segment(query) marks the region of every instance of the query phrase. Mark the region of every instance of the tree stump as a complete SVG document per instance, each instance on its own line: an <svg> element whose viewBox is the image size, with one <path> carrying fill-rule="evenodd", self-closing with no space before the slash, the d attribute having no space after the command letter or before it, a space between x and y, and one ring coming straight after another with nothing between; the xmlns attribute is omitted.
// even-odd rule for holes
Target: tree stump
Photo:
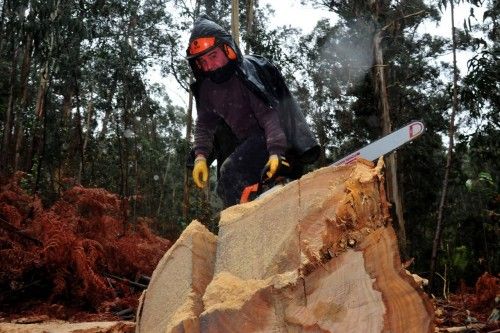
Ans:
<svg viewBox="0 0 500 333"><path fill-rule="evenodd" d="M141 297L137 318L136 327L136 332L199 332L199 316L203 310L202 296L208 283L212 280L216 246L216 237L197 221L193 221L184 231L177 241L166 253L158 264L151 278L150 284Z"/></svg>
<svg viewBox="0 0 500 333"><path fill-rule="evenodd" d="M152 280L139 308L137 323L137 332L348 332L433 332L433 309L427 297L402 267L398 251L396 236L390 222L382 172L383 161L374 166L371 162L360 160L351 166L327 167L313 172L264 197L249 203L230 207L221 213L215 256L212 251L203 251L203 257L194 246L192 255L184 255L182 260L197 260L196 265L169 258L175 255L175 250L169 250L154 275L163 277ZM186 311L185 301L172 302L172 298L181 300L194 293L201 300L196 311ZM189 282L203 275L205 283L197 285ZM161 300L153 301L156 297L154 290L162 290ZM150 307L149 302L163 302L163 306ZM205 237L214 240L214 236L203 230ZM186 265L193 268L186 278Z"/></svg>

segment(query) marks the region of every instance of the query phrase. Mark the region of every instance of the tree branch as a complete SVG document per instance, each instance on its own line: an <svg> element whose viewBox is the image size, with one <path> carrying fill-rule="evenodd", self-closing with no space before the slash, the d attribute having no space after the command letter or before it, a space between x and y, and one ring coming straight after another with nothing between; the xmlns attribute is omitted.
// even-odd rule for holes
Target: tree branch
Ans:
<svg viewBox="0 0 500 333"><path fill-rule="evenodd" d="M24 231L19 229L4 219L0 217L0 228L13 233L24 238L25 239L29 240L40 246L44 245L41 241L29 235Z"/></svg>
<svg viewBox="0 0 500 333"><path fill-rule="evenodd" d="M381 30L384 31L391 26L397 21L398 21L411 17L418 15L419 15L425 12L425 10L420 10L420 11L410 14L404 16L393 21L382 28Z"/></svg>

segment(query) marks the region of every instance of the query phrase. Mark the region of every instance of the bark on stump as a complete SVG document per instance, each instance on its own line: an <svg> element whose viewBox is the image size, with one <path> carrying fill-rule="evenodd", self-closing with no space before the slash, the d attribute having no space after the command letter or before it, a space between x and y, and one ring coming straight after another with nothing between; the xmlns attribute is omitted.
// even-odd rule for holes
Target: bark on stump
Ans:
<svg viewBox="0 0 500 333"><path fill-rule="evenodd" d="M360 160L355 165L323 168L307 175L268 195L253 202L232 207L222 211L215 259L205 251L203 260L194 246L192 255L187 254L174 260L175 250L169 250L154 274L163 278L153 278L139 309L136 332L324 332L433 332L433 309L427 297L402 267L398 251L396 236L390 222L382 172L383 162L375 166L370 162ZM172 302L171 297L182 299L194 293L201 301L196 309L187 311L183 302ZM162 290L162 296L155 308L148 304L157 298L155 290ZM196 287L191 282L202 275L205 281ZM205 229L202 234L208 239L216 239ZM193 268L186 278L186 265ZM175 275L179 270L185 275L181 278ZM193 264L183 262L192 259Z"/></svg>

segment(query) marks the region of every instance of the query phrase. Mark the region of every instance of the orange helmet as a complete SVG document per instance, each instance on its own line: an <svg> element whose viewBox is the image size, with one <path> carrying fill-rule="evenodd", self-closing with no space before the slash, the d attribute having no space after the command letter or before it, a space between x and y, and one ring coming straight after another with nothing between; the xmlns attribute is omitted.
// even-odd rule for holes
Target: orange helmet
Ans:
<svg viewBox="0 0 500 333"><path fill-rule="evenodd" d="M192 59L201 56L214 49L219 45L215 37L200 37L191 41L188 48L187 53L187 59ZM224 51L227 57L231 60L236 60L237 58L236 52L233 49L233 48L226 44L223 44L222 50Z"/></svg>
<svg viewBox="0 0 500 333"><path fill-rule="evenodd" d="M191 41L189 45L187 53L188 53L187 58L187 59L191 59L202 55L214 49L217 45L215 37L200 37Z"/></svg>

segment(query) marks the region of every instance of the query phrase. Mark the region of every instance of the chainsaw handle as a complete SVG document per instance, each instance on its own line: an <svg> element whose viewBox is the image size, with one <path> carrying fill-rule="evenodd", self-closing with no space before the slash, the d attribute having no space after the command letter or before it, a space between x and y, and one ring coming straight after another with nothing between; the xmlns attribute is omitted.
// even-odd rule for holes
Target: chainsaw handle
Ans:
<svg viewBox="0 0 500 333"><path fill-rule="evenodd" d="M240 203L245 203L253 200L261 194L264 185L268 185L270 183L274 182L279 175L285 176L290 174L291 167L288 161L283 157L281 162L280 160L280 165L277 170L275 174L270 178L267 177L267 173L269 166L267 165L262 169L259 182L248 186L244 188L240 199Z"/></svg>
<svg viewBox="0 0 500 333"><path fill-rule="evenodd" d="M243 189L242 195L240 199L240 203L245 203L253 200L255 198L251 198L251 196L255 193L256 195L260 194L262 186L261 182L260 182L248 186Z"/></svg>

